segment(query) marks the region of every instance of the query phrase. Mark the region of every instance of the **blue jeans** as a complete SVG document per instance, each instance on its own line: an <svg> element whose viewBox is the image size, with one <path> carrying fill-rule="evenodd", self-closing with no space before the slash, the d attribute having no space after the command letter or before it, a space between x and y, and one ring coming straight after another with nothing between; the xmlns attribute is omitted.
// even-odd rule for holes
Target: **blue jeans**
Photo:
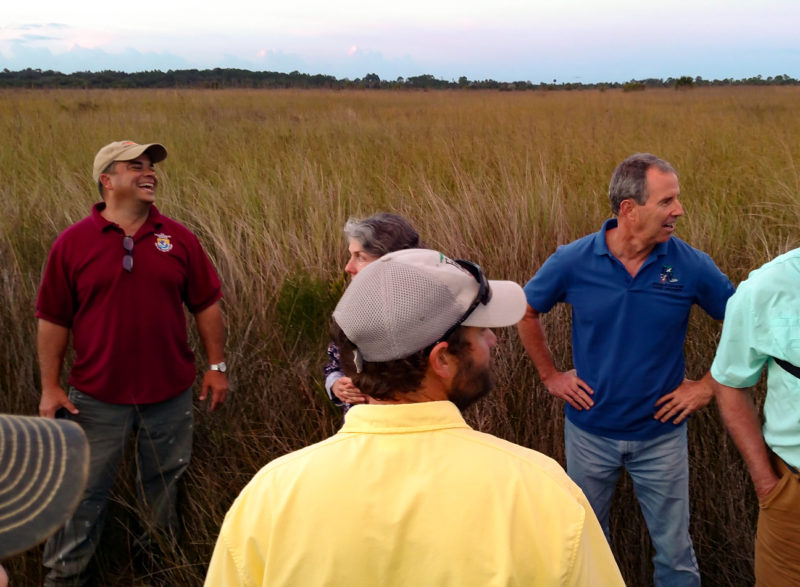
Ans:
<svg viewBox="0 0 800 587"><path fill-rule="evenodd" d="M137 470L136 485L139 501L147 507L143 526L150 532L156 531L163 538L173 542L178 528L176 506L178 480L190 462L193 430L192 391L188 390L175 398L154 404L138 405L119 405L102 402L71 387L68 398L80 410L78 415L67 414L67 418L80 424L86 434L90 447L89 477L84 495L75 512L62 528L46 542L43 555L43 565L49 569L44 585L68 584L77 585L87 583L86 569L98 545L106 515L110 491L130 435L135 433ZM139 539L146 545L148 540L146 536Z"/></svg>
<svg viewBox="0 0 800 587"><path fill-rule="evenodd" d="M688 455L686 426L677 426L673 431L653 439L630 441L612 439L592 434L581 429L565 418L565 443L568 474L582 490L591 504L607 538L609 538L609 510L619 474L623 468L628 471L655 549L654 564L654 582L657 587L686 587L700 585L700 575L689 531Z"/></svg>

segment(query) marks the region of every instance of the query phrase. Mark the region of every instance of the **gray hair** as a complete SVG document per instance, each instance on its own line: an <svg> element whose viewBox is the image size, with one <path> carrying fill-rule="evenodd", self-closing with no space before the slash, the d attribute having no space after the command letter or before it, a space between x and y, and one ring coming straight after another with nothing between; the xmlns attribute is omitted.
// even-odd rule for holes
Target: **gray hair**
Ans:
<svg viewBox="0 0 800 587"><path fill-rule="evenodd" d="M112 161L100 174L109 174L113 173L114 166L116 165L117 161ZM98 179L98 188L101 199L105 200L102 182Z"/></svg>
<svg viewBox="0 0 800 587"><path fill-rule="evenodd" d="M611 205L611 210L614 215L618 215L621 202L626 199L633 199L638 205L644 205L648 198L646 175L648 169L655 166L660 172L677 174L672 166L666 161L650 153L637 153L626 158L613 172L609 186L609 198Z"/></svg>
<svg viewBox="0 0 800 587"><path fill-rule="evenodd" d="M364 219L350 218L345 225L344 232L348 238L356 240L366 253L378 257L394 251L413 248L418 248L422 246L417 232L405 218L396 214L388 213L379 213Z"/></svg>

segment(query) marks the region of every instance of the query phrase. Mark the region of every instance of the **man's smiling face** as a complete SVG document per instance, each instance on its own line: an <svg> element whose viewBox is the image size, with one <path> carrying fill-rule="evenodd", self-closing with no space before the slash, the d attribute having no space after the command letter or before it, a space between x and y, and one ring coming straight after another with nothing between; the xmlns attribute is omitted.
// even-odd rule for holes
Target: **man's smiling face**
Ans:
<svg viewBox="0 0 800 587"><path fill-rule="evenodd" d="M124 198L128 197L148 203L154 202L156 189L158 181L150 156L145 153L130 161L116 161L112 170L108 175L111 179L112 190L117 198Z"/></svg>

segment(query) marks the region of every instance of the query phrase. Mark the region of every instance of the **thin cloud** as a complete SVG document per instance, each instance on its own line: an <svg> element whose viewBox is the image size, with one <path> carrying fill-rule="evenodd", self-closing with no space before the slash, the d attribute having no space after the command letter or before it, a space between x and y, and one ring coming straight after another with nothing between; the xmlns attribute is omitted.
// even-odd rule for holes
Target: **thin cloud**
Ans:
<svg viewBox="0 0 800 587"><path fill-rule="evenodd" d="M12 40L12 42L21 43L25 43L41 41L56 41L61 40L61 37L56 36L52 35L46 35L26 34Z"/></svg>
<svg viewBox="0 0 800 587"><path fill-rule="evenodd" d="M35 30L44 28L47 29L66 29L71 28L67 25L62 23L54 23L36 24L30 23L12 27L3 27L6 28L22 30Z"/></svg>

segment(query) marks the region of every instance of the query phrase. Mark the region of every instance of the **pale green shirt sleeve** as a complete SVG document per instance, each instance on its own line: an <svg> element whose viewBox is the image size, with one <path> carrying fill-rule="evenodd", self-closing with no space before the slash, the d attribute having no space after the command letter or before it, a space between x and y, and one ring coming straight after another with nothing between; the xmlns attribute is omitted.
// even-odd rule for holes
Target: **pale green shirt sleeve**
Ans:
<svg viewBox="0 0 800 587"><path fill-rule="evenodd" d="M745 388L756 384L769 357L765 354L763 346L759 342L761 335L756 327L757 320L752 307L752 292L745 281L727 303L722 333L714 361L711 368L711 375L716 381L730 387Z"/></svg>

